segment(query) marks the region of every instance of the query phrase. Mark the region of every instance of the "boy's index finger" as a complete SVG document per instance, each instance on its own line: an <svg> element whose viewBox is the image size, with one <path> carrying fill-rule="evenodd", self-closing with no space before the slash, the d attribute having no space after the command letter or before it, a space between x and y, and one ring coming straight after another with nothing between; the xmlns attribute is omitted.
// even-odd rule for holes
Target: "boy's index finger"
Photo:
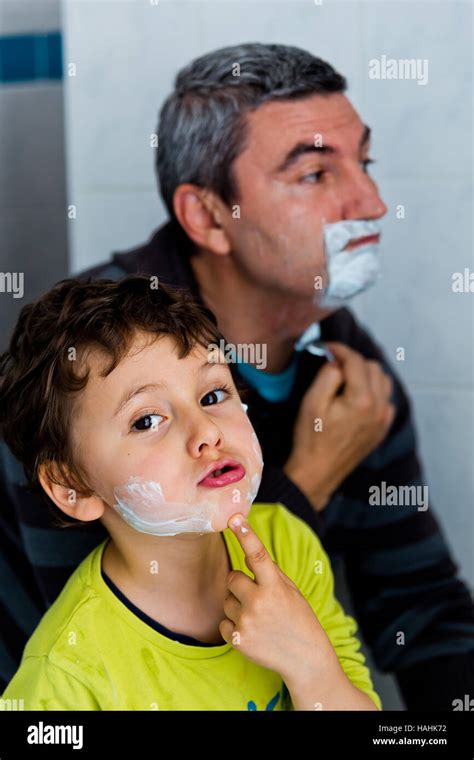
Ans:
<svg viewBox="0 0 474 760"><path fill-rule="evenodd" d="M276 568L274 563L263 543L249 524L239 512L230 518L228 524L237 538L244 552L247 565L254 575L257 583L263 585L274 581L276 576Z"/></svg>

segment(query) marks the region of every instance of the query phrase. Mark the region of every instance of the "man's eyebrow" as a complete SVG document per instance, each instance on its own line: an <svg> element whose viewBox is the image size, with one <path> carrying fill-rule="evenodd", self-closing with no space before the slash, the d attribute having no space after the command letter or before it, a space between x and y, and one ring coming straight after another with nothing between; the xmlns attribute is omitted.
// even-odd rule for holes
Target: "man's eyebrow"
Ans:
<svg viewBox="0 0 474 760"><path fill-rule="evenodd" d="M144 393L150 390L163 389L168 389L168 384L164 381L159 381L147 384L130 389L121 399L116 409L113 414L114 417L118 415L134 397L142 393ZM198 367L198 372L201 372L205 369L216 365L211 363L206 359L204 363Z"/></svg>
<svg viewBox="0 0 474 760"><path fill-rule="evenodd" d="M316 153L325 155L337 153L334 147L327 145L318 146L311 143L299 142L290 150L280 164L276 169L276 173L283 173L295 163L300 157L309 153ZM359 143L359 150L370 140L371 128L364 124L364 130Z"/></svg>

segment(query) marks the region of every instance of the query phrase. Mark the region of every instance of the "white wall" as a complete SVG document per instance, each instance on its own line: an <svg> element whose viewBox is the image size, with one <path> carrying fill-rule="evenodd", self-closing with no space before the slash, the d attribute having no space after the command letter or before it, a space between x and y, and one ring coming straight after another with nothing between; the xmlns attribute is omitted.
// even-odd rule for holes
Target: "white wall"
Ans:
<svg viewBox="0 0 474 760"><path fill-rule="evenodd" d="M68 258L67 245L66 196L64 166L64 143L63 80L35 79L35 72L26 81L9 81L0 73L0 271L19 273L24 275L24 293L22 298L15 298L8 292L0 294L0 349L5 350L20 309L66 275ZM60 32L61 27L60 0L0 0L0 37Z"/></svg>
<svg viewBox="0 0 474 760"><path fill-rule="evenodd" d="M156 190L149 136L155 130L158 110L178 69L198 55L221 46L244 41L277 42L298 45L331 62L349 81L349 97L373 131L373 155L378 162L372 172L390 209L384 223L384 277L375 289L360 297L355 307L395 363L396 348L403 347L407 358L396 365L414 400L431 495L448 539L468 581L474 581L472 495L473 429L473 295L452 293L451 273L474 267L472 256L472 83L471 58L472 8L469 2L396 2L377 0L347 2L323 0L322 6L309 1L233 2L173 2L65 0L64 5L65 60L77 64L77 77L65 78L69 202L77 205L77 219L69 223L72 271L76 271L108 257L109 253L141 243L166 218ZM384 54L388 57L428 59L429 81L423 86L412 80L370 80L367 62ZM405 220L394 217L397 203L405 206Z"/></svg>

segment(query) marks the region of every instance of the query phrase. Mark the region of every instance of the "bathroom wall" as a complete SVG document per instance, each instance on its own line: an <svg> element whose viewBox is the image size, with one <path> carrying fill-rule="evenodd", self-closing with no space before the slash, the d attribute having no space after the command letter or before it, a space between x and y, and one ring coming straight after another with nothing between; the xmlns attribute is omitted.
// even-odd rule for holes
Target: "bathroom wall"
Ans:
<svg viewBox="0 0 474 760"><path fill-rule="evenodd" d="M0 271L11 275L12 291L3 285L0 294L0 349L4 349L20 308L67 274L68 266L62 63L61 0L0 0Z"/></svg>

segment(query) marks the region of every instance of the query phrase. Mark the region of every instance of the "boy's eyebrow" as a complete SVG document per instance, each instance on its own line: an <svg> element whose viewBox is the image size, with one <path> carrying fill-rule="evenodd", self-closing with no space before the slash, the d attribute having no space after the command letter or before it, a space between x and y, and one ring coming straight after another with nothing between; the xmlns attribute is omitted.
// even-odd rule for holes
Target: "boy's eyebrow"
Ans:
<svg viewBox="0 0 474 760"><path fill-rule="evenodd" d="M129 391L122 398L113 415L114 417L118 415L132 399L136 396L149 390L153 390L159 388L163 389L167 387L167 384L164 382L155 382L140 386Z"/></svg>
<svg viewBox="0 0 474 760"><path fill-rule="evenodd" d="M168 384L164 381L155 381L155 382L136 387L126 392L126 393L121 399L116 409L113 414L113 418L118 415L134 397L149 390L162 389L168 388ZM198 372L202 372L206 368L212 367L217 365L211 363L206 359L204 363L198 367Z"/></svg>
<svg viewBox="0 0 474 760"><path fill-rule="evenodd" d="M282 173L292 166L300 157L308 153L329 154L333 154L338 151L333 147L328 145L319 146L312 143L299 142L289 151L281 163L276 169L276 173ZM371 128L364 124L364 130L359 143L359 151L368 142L371 132Z"/></svg>

